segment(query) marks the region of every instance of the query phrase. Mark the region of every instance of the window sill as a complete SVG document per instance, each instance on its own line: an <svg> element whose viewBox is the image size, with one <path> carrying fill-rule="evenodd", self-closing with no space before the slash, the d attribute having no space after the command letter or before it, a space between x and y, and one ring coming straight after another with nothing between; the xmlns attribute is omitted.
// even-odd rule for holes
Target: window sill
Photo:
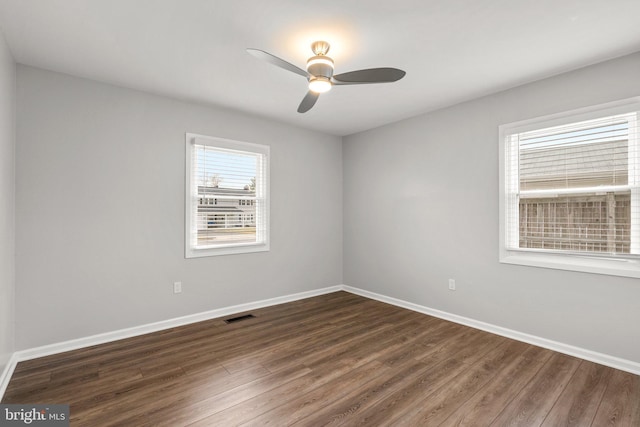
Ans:
<svg viewBox="0 0 640 427"><path fill-rule="evenodd" d="M212 248L195 249L191 248L187 249L185 254L185 258L195 258L226 255L249 253L269 251L269 244L248 244L246 245L240 245Z"/></svg>
<svg viewBox="0 0 640 427"><path fill-rule="evenodd" d="M508 251L500 256L500 263L565 270L598 274L626 277L635 278L640 278L640 261L628 259L608 259L567 255L542 254L512 251Z"/></svg>

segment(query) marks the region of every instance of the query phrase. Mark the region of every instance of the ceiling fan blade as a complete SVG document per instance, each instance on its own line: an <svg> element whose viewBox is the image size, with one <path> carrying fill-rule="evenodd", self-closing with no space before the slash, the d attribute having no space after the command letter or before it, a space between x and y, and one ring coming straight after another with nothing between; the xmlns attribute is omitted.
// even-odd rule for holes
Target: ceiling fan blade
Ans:
<svg viewBox="0 0 640 427"><path fill-rule="evenodd" d="M247 47L246 51L253 56L259 59L263 60L286 70L293 72L302 76L306 78L308 75L308 73L300 68L284 60L266 52L258 49L248 48Z"/></svg>
<svg viewBox="0 0 640 427"><path fill-rule="evenodd" d="M298 113L304 113L310 110L315 104L320 94L312 91L308 91L308 92L301 102L297 110Z"/></svg>
<svg viewBox="0 0 640 427"><path fill-rule="evenodd" d="M336 85L353 84L382 83L394 82L400 80L405 76L406 72L402 70L394 68L374 68L370 69L365 69L343 73L333 76L333 81Z"/></svg>

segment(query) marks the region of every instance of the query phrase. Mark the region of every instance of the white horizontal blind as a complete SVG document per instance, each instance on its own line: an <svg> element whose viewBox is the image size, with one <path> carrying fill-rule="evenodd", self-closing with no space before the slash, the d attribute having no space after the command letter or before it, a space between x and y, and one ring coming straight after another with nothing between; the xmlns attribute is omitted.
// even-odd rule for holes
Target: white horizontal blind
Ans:
<svg viewBox="0 0 640 427"><path fill-rule="evenodd" d="M190 249L201 255L212 249L219 249L266 244L268 239L267 184L267 151L256 145L201 137L192 139L188 142L190 150L189 175L189 197L188 215L190 222L188 241Z"/></svg>
<svg viewBox="0 0 640 427"><path fill-rule="evenodd" d="M587 187L627 185L628 181L628 140L629 122L627 116L616 116L575 124L519 134L519 151L520 159L519 174L521 191L552 189L573 189Z"/></svg>
<svg viewBox="0 0 640 427"><path fill-rule="evenodd" d="M640 254L639 174L637 121L638 113L621 114L507 135L505 143L506 241L508 249L582 253L587 254L627 255Z"/></svg>

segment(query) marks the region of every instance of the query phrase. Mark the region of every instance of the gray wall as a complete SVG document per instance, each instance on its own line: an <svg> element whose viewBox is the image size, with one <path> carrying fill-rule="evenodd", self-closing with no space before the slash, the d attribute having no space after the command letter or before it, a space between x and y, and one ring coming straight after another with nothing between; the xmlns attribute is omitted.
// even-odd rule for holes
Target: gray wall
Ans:
<svg viewBox="0 0 640 427"><path fill-rule="evenodd" d="M14 222L15 200L14 171L15 149L15 73L16 67L8 48L0 32L0 374L3 370L14 349L14 310L15 256L15 231Z"/></svg>
<svg viewBox="0 0 640 427"><path fill-rule="evenodd" d="M639 362L640 284L633 279L498 264L498 125L640 94L640 54L634 54L346 138L340 139L223 109L201 106L18 65L16 183L16 349L23 349L204 311L343 283L478 320ZM271 145L272 162L272 239L271 252L185 260L183 242L184 132L192 132ZM13 152L11 95L0 103L2 130L2 234L2 297L2 357L11 351L13 201ZM10 94L14 63L2 50L0 80ZM173 281L181 280L185 291L176 297L171 291ZM458 291L447 290L447 278L456 278Z"/></svg>
<svg viewBox="0 0 640 427"><path fill-rule="evenodd" d="M345 138L343 145L344 187L344 279L346 284L470 318L634 361L640 363L640 281L636 279L498 264L498 125L600 103L640 95L640 53L592 66ZM448 291L447 278L457 279L457 291Z"/></svg>
<svg viewBox="0 0 640 427"><path fill-rule="evenodd" d="M16 233L16 348L23 349L233 305L341 284L342 280L342 159L341 139L222 109L201 106L19 65L17 75ZM267 252L184 260L184 157L185 131L271 145L271 250ZM172 294L173 281L183 282L183 294Z"/></svg>

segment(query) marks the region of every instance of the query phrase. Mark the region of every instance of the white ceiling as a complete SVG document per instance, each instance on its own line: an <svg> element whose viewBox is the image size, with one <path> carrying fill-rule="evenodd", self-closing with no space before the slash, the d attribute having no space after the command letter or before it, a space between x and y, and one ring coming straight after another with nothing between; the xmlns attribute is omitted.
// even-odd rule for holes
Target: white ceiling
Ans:
<svg viewBox="0 0 640 427"><path fill-rule="evenodd" d="M340 0L307 1L287 0L0 0L0 27L16 61L20 63L177 98L231 108L331 134L347 135L552 75L640 50L640 0ZM336 74L362 68L389 66L407 70L405 79L392 84L340 86L321 96L315 107L305 115L295 112L307 89L304 78L258 60L246 53L246 47L260 48L304 68L312 40L329 40Z"/></svg>

